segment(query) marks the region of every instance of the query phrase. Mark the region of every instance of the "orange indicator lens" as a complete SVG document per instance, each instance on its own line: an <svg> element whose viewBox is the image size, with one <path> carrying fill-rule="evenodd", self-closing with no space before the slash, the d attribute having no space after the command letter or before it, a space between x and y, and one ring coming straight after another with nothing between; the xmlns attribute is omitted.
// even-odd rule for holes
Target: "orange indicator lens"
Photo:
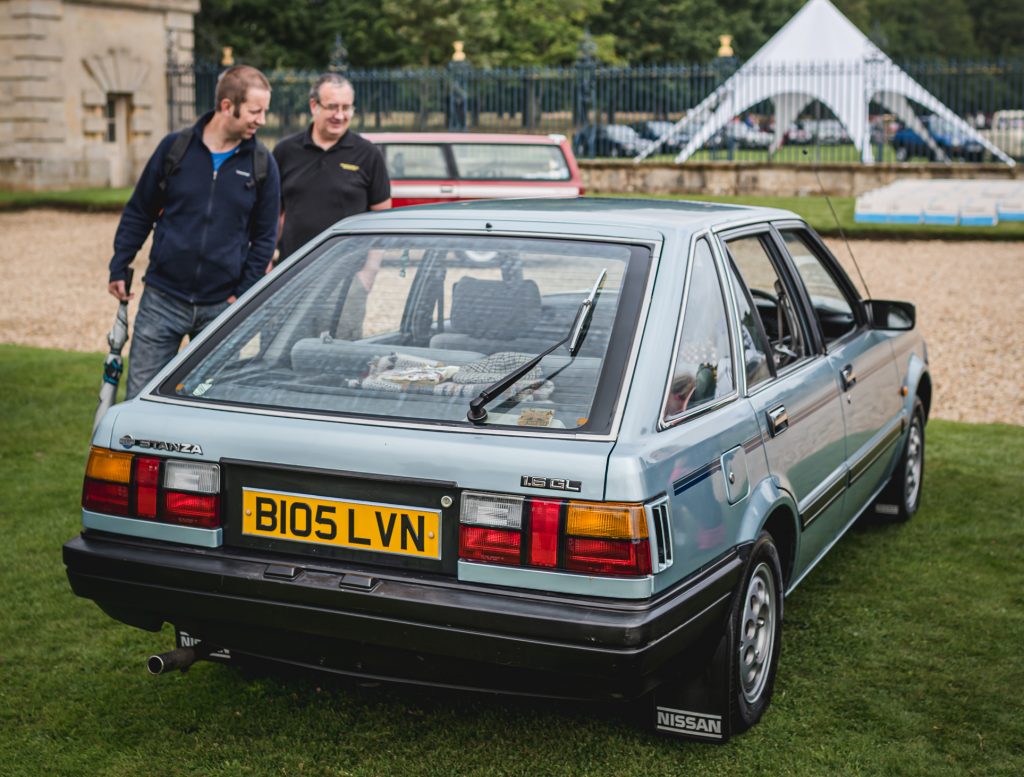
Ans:
<svg viewBox="0 0 1024 777"><path fill-rule="evenodd" d="M132 455L128 453L121 453L101 448L91 447L87 464L86 477L111 482L128 484L130 480L132 459Z"/></svg>
<svg viewBox="0 0 1024 777"><path fill-rule="evenodd" d="M648 537L646 516L642 505L626 503L600 503L570 502L568 510L566 533L571 536L597 537L615 539L643 539Z"/></svg>

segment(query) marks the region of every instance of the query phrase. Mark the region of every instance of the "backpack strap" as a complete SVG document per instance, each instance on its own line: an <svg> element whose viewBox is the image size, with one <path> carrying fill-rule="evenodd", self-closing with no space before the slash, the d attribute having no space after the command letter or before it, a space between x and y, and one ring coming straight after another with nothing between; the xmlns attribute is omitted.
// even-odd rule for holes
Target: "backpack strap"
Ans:
<svg viewBox="0 0 1024 777"><path fill-rule="evenodd" d="M253 171L252 176L245 185L247 189L255 188L259 190L267 177L269 164L269 151L266 146L257 140L253 156L252 169Z"/></svg>
<svg viewBox="0 0 1024 777"><path fill-rule="evenodd" d="M269 161L269 157L270 153L268 149L261 141L257 140L254 153L253 166L253 174L257 187L261 187L268 175Z"/></svg>
<svg viewBox="0 0 1024 777"><path fill-rule="evenodd" d="M158 185L162 195L166 192L168 179L179 172L181 162L193 137L194 128L190 127L179 132L165 155L163 162L163 174Z"/></svg>

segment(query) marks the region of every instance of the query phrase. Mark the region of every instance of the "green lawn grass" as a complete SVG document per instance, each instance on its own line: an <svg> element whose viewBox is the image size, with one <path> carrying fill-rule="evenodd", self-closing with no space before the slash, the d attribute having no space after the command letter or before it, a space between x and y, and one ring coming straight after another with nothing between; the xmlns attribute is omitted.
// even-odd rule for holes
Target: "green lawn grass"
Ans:
<svg viewBox="0 0 1024 777"><path fill-rule="evenodd" d="M850 238L974 240L1024 240L1024 222L1004 222L992 227L955 227L928 225L888 224L859 224L854 221L855 197L832 197L832 203L843 231ZM84 189L56 192L20 192L0 191L0 211L47 207L87 211L120 211L132 193L131 187L115 189ZM793 211L806 220L820 233L827 236L837 236L841 232L824 196L778 197L745 195L721 196L694 194L673 194L669 195L642 195L665 199L687 199L784 208ZM641 196L636 194L602 194L597 196Z"/></svg>
<svg viewBox="0 0 1024 777"><path fill-rule="evenodd" d="M858 223L854 221L855 197L831 197L831 203L836 212L834 217L825 196L782 197L743 195L658 194L646 196L658 199L692 200L780 208L793 211L803 218L822 235L837 236L842 232L849 238L867 239L1024 240L1024 222L1002 222L993 227L962 227L927 225ZM592 196L633 197L637 194L596 194Z"/></svg>
<svg viewBox="0 0 1024 777"><path fill-rule="evenodd" d="M134 187L122 188L98 188L45 192L28 192L0 191L0 210L22 210L32 208L52 207L88 211L120 211L131 196Z"/></svg>
<svg viewBox="0 0 1024 777"><path fill-rule="evenodd" d="M1024 682L1024 520L1019 491L1024 462L1024 428L934 421L928 425L928 457L922 511L908 525L856 527L787 601L781 667L773 705L759 727L721 748L662 739L622 717L622 709L263 676L254 678L228 667L201 662L187 673L155 678L144 672L144 658L171 647L171 630L156 635L121 625L69 590L61 559L61 544L78 533L81 480L103 357L0 345L0 532L0 774L109 776L366 775L879 775L1019 775L1024 773L1024 722L1020 697Z"/></svg>

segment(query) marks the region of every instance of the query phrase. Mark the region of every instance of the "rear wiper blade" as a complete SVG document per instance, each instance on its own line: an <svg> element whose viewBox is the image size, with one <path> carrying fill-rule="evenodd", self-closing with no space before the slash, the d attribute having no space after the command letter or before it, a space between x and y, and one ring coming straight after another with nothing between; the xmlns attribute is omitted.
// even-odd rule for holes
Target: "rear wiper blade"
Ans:
<svg viewBox="0 0 1024 777"><path fill-rule="evenodd" d="M470 403L466 419L475 424L482 424L488 416L486 405L513 385L529 372L547 356L567 342L570 356L575 357L585 339L596 303L596 299L607 277L607 269L602 269L591 291L581 303L576 313L568 334L559 341L536 356L527 361L481 391Z"/></svg>

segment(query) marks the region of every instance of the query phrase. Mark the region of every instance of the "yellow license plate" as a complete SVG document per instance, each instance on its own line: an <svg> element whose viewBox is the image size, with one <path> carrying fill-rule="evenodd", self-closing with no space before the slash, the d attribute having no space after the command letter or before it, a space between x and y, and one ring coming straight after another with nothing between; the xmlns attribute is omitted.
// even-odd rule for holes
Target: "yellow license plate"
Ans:
<svg viewBox="0 0 1024 777"><path fill-rule="evenodd" d="M251 536L437 559L441 557L440 533L441 513L414 507L370 502L347 501L287 492L243 488L242 517L242 534Z"/></svg>

